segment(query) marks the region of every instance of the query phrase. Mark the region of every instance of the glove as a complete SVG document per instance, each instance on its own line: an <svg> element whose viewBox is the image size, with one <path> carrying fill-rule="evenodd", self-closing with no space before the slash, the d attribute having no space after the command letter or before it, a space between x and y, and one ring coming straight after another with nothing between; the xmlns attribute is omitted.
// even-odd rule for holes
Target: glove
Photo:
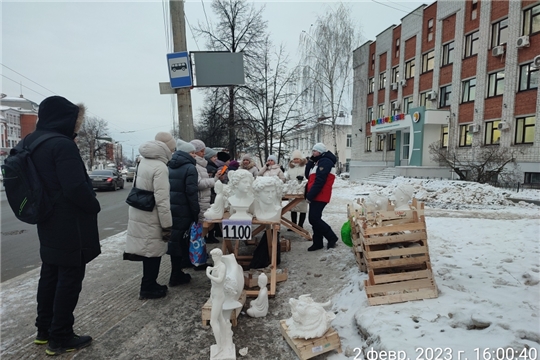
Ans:
<svg viewBox="0 0 540 360"><path fill-rule="evenodd" d="M165 242L169 242L171 237L172 229L171 227L167 228L163 228L162 231L162 240Z"/></svg>
<svg viewBox="0 0 540 360"><path fill-rule="evenodd" d="M295 178L299 181L302 181L304 178L304 176L298 176Z"/></svg>

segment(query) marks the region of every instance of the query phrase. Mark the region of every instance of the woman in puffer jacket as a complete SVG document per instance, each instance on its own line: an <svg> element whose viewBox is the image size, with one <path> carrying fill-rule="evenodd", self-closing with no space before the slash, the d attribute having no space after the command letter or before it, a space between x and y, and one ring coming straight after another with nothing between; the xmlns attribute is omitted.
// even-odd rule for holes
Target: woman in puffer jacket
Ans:
<svg viewBox="0 0 540 360"><path fill-rule="evenodd" d="M256 178L258 174L259 170L251 156L252 155L246 154L241 158L240 168L248 171Z"/></svg>
<svg viewBox="0 0 540 360"><path fill-rule="evenodd" d="M210 208L211 196L211 188L213 188L215 184L215 179L209 177L208 172L206 167L208 163L204 156L206 147L203 141L196 139L190 142L195 148L195 154L196 166L198 174L199 205L200 205L199 219L199 223L203 223L204 219L204 212Z"/></svg>
<svg viewBox="0 0 540 360"><path fill-rule="evenodd" d="M291 160L289 163L289 168L285 174L286 181L297 181L302 182L305 178L305 167L307 162L306 158L302 156L301 151L296 150L291 153ZM291 221L302 228L305 221L308 208L308 203L304 200L291 210ZM292 231L290 228L288 231ZM299 221L298 218L298 213L299 215Z"/></svg>
<svg viewBox="0 0 540 360"><path fill-rule="evenodd" d="M258 176L276 176L284 182L285 182L285 177L283 172L280 167L277 163L277 159L275 155L270 155L267 160L266 165L262 167L258 174Z"/></svg>
<svg viewBox="0 0 540 360"><path fill-rule="evenodd" d="M170 209L170 192L169 175L167 165L172 156L172 151L176 147L171 135L171 146L161 141L150 141L142 144L139 148L141 159L137 167L134 184L139 189L153 191L156 205L151 212L138 209L130 206L124 260L143 261L143 276L140 289L140 299L147 299L160 298L166 296L167 286L158 284L156 280L159 273L161 258L166 252L172 225L172 217Z"/></svg>

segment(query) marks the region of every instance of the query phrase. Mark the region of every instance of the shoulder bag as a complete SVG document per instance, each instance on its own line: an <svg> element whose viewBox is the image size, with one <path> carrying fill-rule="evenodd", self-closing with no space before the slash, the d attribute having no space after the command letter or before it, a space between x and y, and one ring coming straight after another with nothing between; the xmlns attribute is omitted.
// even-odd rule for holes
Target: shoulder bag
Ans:
<svg viewBox="0 0 540 360"><path fill-rule="evenodd" d="M154 192L137 188L136 187L136 181L138 168L138 164L137 164L133 186L126 200L126 203L131 206L140 210L151 212L155 208L155 203Z"/></svg>

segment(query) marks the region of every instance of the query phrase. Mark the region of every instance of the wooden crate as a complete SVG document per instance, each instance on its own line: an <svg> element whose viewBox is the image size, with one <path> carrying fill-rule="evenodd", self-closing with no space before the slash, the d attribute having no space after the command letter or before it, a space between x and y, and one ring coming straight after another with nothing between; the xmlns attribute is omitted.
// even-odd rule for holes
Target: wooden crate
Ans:
<svg viewBox="0 0 540 360"><path fill-rule="evenodd" d="M280 251L283 252L287 252L291 250L291 241L288 239L282 237L280 240Z"/></svg>
<svg viewBox="0 0 540 360"><path fill-rule="evenodd" d="M248 271L244 271L244 288L250 289L253 288L258 287L258 278L259 274L263 272L267 275L268 279L268 284L270 284L271 274L270 269L265 268L265 269L256 270L254 269ZM288 272L286 268L284 269L277 269L276 282L282 282L288 280Z"/></svg>
<svg viewBox="0 0 540 360"><path fill-rule="evenodd" d="M212 306L211 302L211 298L210 300L209 298L202 308L202 324L206 326L207 325L209 325L211 314ZM237 326L237 319L239 316L241 312L242 308L236 310L234 310L231 314L231 318L230 318L232 325L233 326ZM245 305L247 294L246 296L246 291L244 290L241 295L238 301L242 304L242 307Z"/></svg>
<svg viewBox="0 0 540 360"><path fill-rule="evenodd" d="M342 353L340 340L338 332L331 327L322 337L315 339L292 339L288 333L288 328L286 324L286 320L280 320L280 331L285 339L301 360L306 360L330 351L335 350L339 353Z"/></svg>
<svg viewBox="0 0 540 360"><path fill-rule="evenodd" d="M360 232L360 228L358 220L361 216L361 212L357 209L355 209L353 204L348 204L347 210L348 216L349 221L351 226L351 238L353 246L352 245L351 249L355 257L356 262L361 272L367 272L367 268L365 263L362 246L361 245Z"/></svg>

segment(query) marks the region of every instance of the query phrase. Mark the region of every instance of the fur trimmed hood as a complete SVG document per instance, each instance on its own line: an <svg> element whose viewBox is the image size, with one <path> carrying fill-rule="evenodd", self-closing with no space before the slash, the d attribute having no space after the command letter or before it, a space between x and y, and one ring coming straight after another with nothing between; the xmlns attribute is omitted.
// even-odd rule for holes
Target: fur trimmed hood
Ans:
<svg viewBox="0 0 540 360"><path fill-rule="evenodd" d="M299 164L295 164L292 160L289 162L289 168L294 168L298 166L302 167L306 165L307 164L307 160L306 158L302 158Z"/></svg>
<svg viewBox="0 0 540 360"><path fill-rule="evenodd" d="M36 125L36 130L45 130L58 132L71 138L73 134L79 132L83 123L86 109L83 104L74 104L65 98L58 96L52 96L43 100L39 106L38 115L38 121Z"/></svg>

